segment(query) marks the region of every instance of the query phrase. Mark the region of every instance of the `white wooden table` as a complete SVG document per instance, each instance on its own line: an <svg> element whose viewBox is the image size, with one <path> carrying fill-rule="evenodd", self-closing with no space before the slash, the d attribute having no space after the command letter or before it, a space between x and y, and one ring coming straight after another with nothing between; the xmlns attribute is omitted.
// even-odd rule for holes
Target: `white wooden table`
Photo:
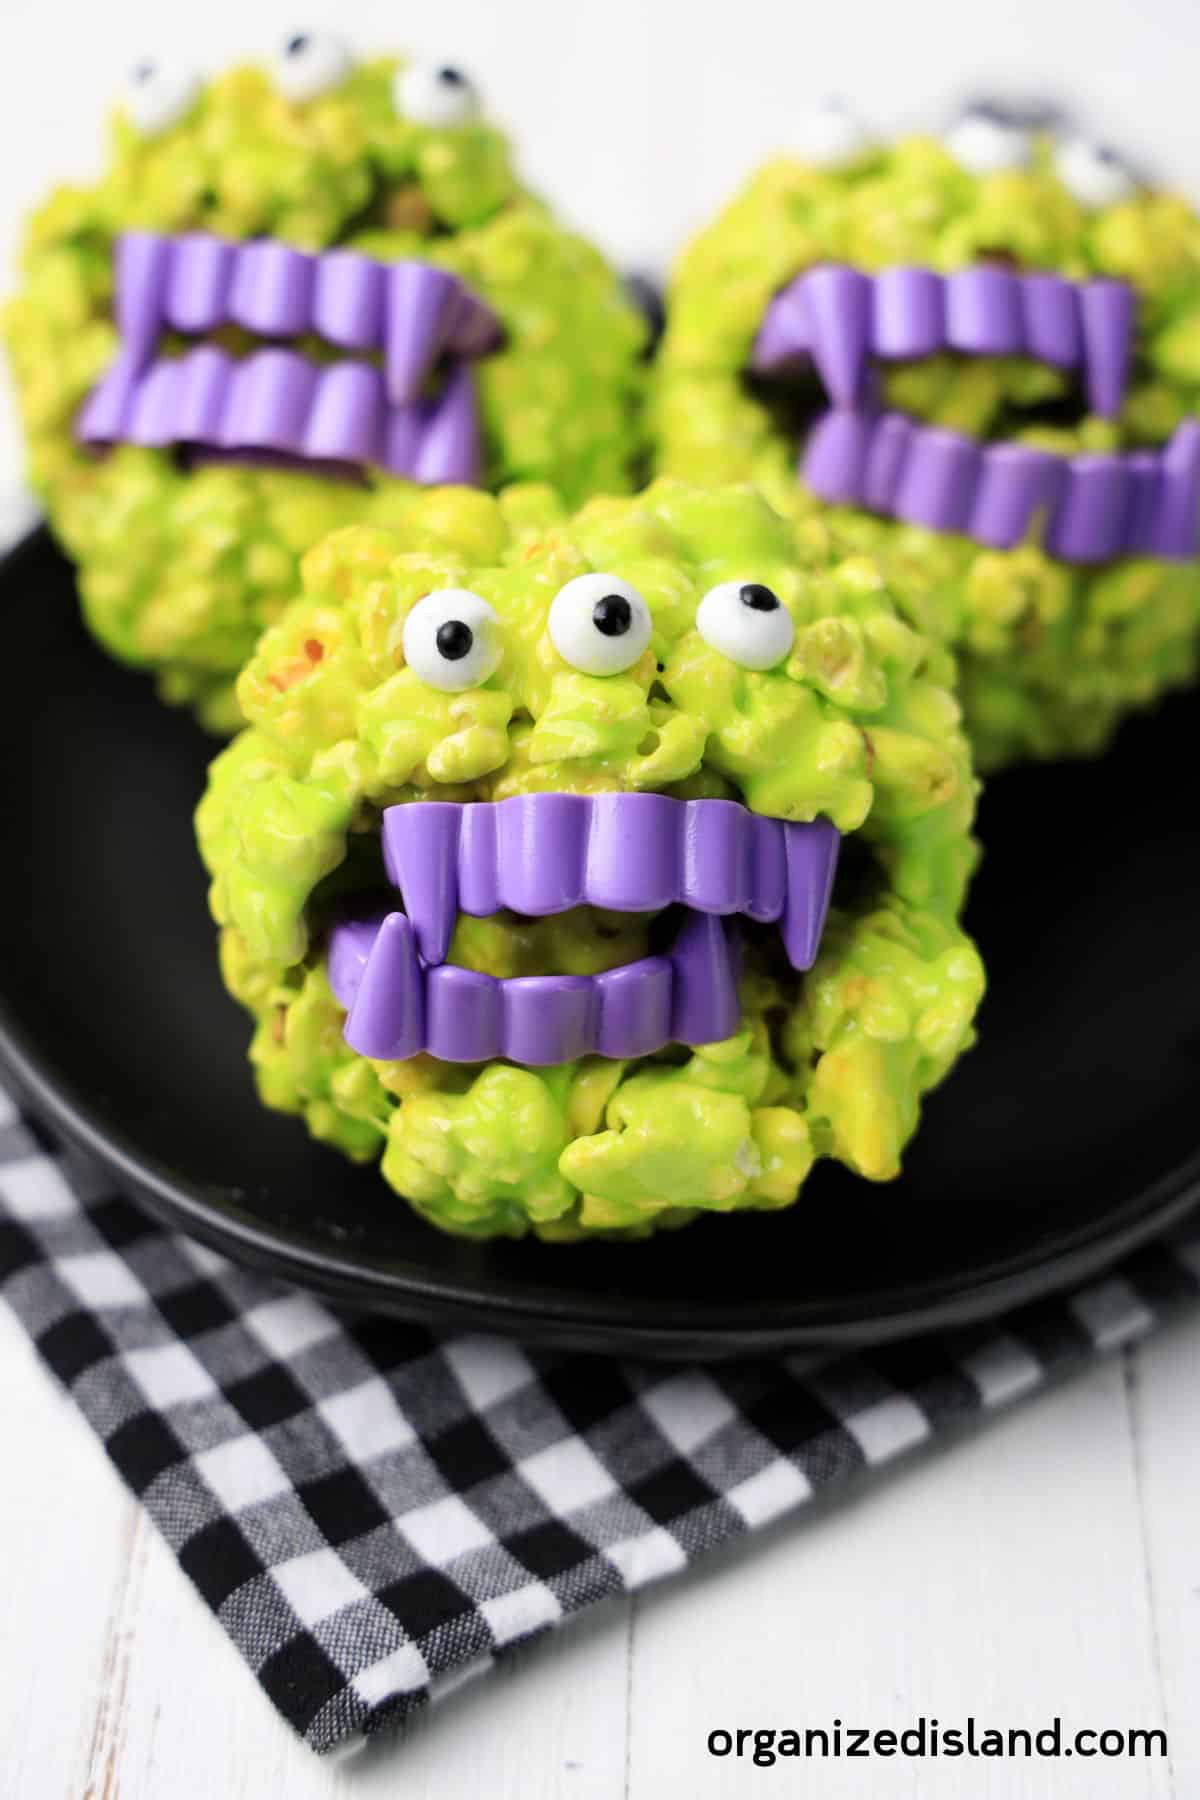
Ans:
<svg viewBox="0 0 1200 1800"><path fill-rule="evenodd" d="M0 1795L27 1800L327 1800L401 1793L409 1800L661 1800L780 1794L1071 1800L1191 1800L1200 1795L1200 1318L1096 1370L956 1447L890 1478L855 1503L802 1522L786 1522L682 1579L567 1628L423 1718L402 1745L385 1741L342 1761L318 1761L281 1722L6 1310L0 1313ZM1068 1728L1165 1727L1170 1760L780 1762L770 1769L709 1757L704 1742L714 1728L851 1724L901 1728L921 1716L1035 1727L1060 1714Z"/></svg>
<svg viewBox="0 0 1200 1800"><path fill-rule="evenodd" d="M1106 1366L833 1515L787 1524L681 1581L566 1630L419 1724L405 1747L382 1745L341 1763L320 1763L282 1725L8 1315L0 1307L0 1796L23 1800L302 1800L403 1793L407 1800L597 1800L756 1795L1016 1797L1200 1796L1200 1321ZM55 173L85 171L95 162L103 92L138 55L167 47L211 67L308 22L333 18L365 48L403 43L469 66L522 139L525 168L626 263L656 264L759 157L787 142L797 100L840 88L883 125L938 117L963 86L1069 84L1094 122L1196 186L1195 0L1091 0L1061 7L1025 0L973 11L968 34L954 0L870 9L871 56L863 57L863 9L782 7L773 0L610 0L601 8L549 7L544 0L450 0L400 16L376 0L297 8L294 0L216 0L166 13L155 0L5 0L0 97L0 242L13 244L18 216ZM922 1714L1020 1727L1061 1715L1073 1727L1166 1726L1171 1761L781 1763L771 1770L707 1757L710 1729L851 1722L897 1728ZM16 469L17 433L0 409L0 483Z"/></svg>

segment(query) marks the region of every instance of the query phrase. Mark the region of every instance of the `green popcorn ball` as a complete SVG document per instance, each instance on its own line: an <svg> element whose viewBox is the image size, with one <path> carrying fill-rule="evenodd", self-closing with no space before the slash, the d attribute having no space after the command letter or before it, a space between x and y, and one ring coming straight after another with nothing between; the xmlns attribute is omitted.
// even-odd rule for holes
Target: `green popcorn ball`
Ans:
<svg viewBox="0 0 1200 1800"><path fill-rule="evenodd" d="M971 832L976 789L946 648L907 622L874 560L836 547L826 531L779 514L751 487L704 488L662 478L637 498L596 497L573 514L549 487L410 491L392 525L343 527L306 553L302 593L266 632L238 681L247 728L216 758L197 818L227 987L255 1019L252 1059L264 1102L302 1117L314 1135L358 1159L380 1158L383 1180L435 1226L467 1236L640 1236L708 1213L790 1206L816 1160L831 1156L873 1182L894 1177L924 1096L970 1046L984 972L958 920L975 853ZM351 1047L331 951L348 909L388 893L382 821L440 800L460 815L520 796L650 796L713 802L797 826L826 819L843 837L831 907L816 963L794 967L777 923L745 920L729 1035L618 1058L593 1047L548 1065L498 1055L471 1062L431 1054L366 1055ZM537 912L458 910L442 962L500 983L550 977L597 978L660 955L691 906L606 906L585 896ZM422 929L425 916L406 893L407 924Z"/></svg>
<svg viewBox="0 0 1200 1800"><path fill-rule="evenodd" d="M599 252L558 222L514 174L505 137L481 118L473 88L461 73L388 58L355 65L333 40L311 35L291 40L274 69L238 66L200 87L163 66L146 65L114 119L109 167L94 187L57 189L29 223L19 290L1 320L26 431L31 474L59 538L76 562L88 625L112 655L155 673L165 699L194 706L212 729L230 732L239 723L231 684L264 627L278 617L296 588L302 553L339 524L390 521L412 483L376 431L373 452L349 460L262 449L263 422L223 416L218 442L145 442L156 430L127 405L107 447L87 447L76 439L88 400L131 348L117 321L123 304L117 277L123 237L142 232L168 241L177 258L199 239L291 247L315 256L293 279L322 285L334 251L388 266L415 261L449 272L494 313L503 334L498 348L470 359L483 485L554 480L572 505L597 492L628 492L640 445L645 325ZM171 323L170 272L164 292L142 297L164 314L155 340L138 347L155 369L210 347L244 370L276 335L237 324L236 282L192 330ZM357 362L384 375L396 324L390 299L371 301L382 310L354 343L326 336L312 299L308 329L289 326L287 346L320 375ZM429 370L418 400L432 407L448 381L444 357ZM399 416L388 376L386 431Z"/></svg>
<svg viewBox="0 0 1200 1800"><path fill-rule="evenodd" d="M1021 356L939 351L917 359L873 362L874 391L854 401L987 446L1015 441L1066 459L1161 448L1200 408L1200 219L1181 197L1142 186L1107 152L983 108L946 135L875 143L846 121L820 120L805 153L767 163L680 256L669 285L668 321L649 404L657 470L693 481L756 481L776 506L798 517L814 516L882 566L903 616L956 651L966 723L980 766L1100 750L1123 715L1195 677L1200 633L1200 566L1194 553L1177 561L1138 552L1097 563L1056 559L1047 552L1048 514L1034 510L1019 541L997 547L846 503L821 505L798 472L798 454L830 398L813 366L799 365L784 379L751 371L756 342L771 301L807 270L834 264L865 273L916 267L945 277L975 267L1058 275L1077 287L1104 280L1129 284L1137 300L1128 376L1116 416L1093 416L1080 369Z"/></svg>

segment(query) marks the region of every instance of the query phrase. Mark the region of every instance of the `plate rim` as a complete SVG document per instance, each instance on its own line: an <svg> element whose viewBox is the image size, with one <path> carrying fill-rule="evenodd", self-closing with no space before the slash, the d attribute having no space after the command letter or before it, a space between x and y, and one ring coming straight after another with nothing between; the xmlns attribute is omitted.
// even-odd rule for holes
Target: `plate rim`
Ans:
<svg viewBox="0 0 1200 1800"><path fill-rule="evenodd" d="M672 1359L718 1359L791 1350L838 1353L979 1323L1012 1307L1026 1306L1094 1277L1200 1208L1200 1150L1123 1205L1117 1222L1112 1213L1060 1234L1047 1254L1023 1258L1017 1253L974 1276L931 1278L927 1284L879 1290L868 1314L847 1315L844 1302L822 1313L808 1301L803 1322L744 1300L706 1324L671 1317L668 1302L665 1323L624 1317L619 1296L582 1294L578 1303L477 1287L468 1280L403 1269L371 1268L337 1250L316 1250L292 1238L285 1227L271 1227L223 1208L141 1153L125 1134L106 1129L77 1095L41 1065L0 996L0 1072L32 1114L103 1166L123 1190L157 1219L238 1261L356 1312L379 1313L437 1330L486 1329L533 1345ZM663 1303L645 1299L634 1302L640 1313Z"/></svg>
<svg viewBox="0 0 1200 1800"><path fill-rule="evenodd" d="M415 1267L410 1256L395 1256L389 1266L373 1266L345 1250L303 1242L293 1226L265 1222L212 1196L142 1149L135 1135L102 1122L84 1090L61 1074L0 992L0 1074L33 1117L101 1164L116 1185L161 1223L205 1242L237 1261L352 1310L386 1314L437 1330L488 1330L538 1345L661 1358L712 1359L796 1350L830 1354L980 1322L1011 1308L1028 1305L1102 1274L1126 1255L1200 1210L1200 1148L1123 1201L1030 1247L947 1273L822 1302L805 1299L801 1320L786 1301L705 1303L706 1318L697 1322L698 1303L686 1296L633 1298L606 1289L556 1293ZM0 556L0 575L23 557L47 552L70 563L42 520ZM690 1229L719 1228L719 1221L703 1221ZM559 1245L557 1253L569 1258L576 1247Z"/></svg>

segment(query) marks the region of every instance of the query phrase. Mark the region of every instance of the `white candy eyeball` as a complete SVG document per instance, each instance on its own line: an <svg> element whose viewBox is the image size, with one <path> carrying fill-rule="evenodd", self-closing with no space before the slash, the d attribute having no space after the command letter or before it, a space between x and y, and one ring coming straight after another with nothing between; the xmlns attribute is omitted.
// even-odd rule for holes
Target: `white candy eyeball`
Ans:
<svg viewBox="0 0 1200 1800"><path fill-rule="evenodd" d="M563 659L580 672L596 676L614 675L631 667L644 653L652 636L652 621L646 602L637 589L617 576L598 572L576 576L559 590L549 611L548 631L555 648Z"/></svg>
<svg viewBox="0 0 1200 1800"><path fill-rule="evenodd" d="M797 151L805 161L817 167L834 167L850 162L870 145L871 138L866 126L845 100L839 97L831 97L810 108L801 116L796 136Z"/></svg>
<svg viewBox="0 0 1200 1800"><path fill-rule="evenodd" d="M402 638L405 661L422 682L441 691L458 692L480 685L494 672L501 658L498 617L488 602L468 589L449 588L433 590L415 604L405 622Z"/></svg>
<svg viewBox="0 0 1200 1800"><path fill-rule="evenodd" d="M943 136L944 146L958 164L972 174L983 176L1028 166L1032 156L1032 134L1024 127L987 112L971 111L959 118Z"/></svg>
<svg viewBox="0 0 1200 1800"><path fill-rule="evenodd" d="M1131 197L1136 191L1136 181L1121 157L1109 147L1075 137L1058 147L1055 153L1055 168L1061 182L1079 203L1087 208L1100 209L1115 205Z"/></svg>
<svg viewBox="0 0 1200 1800"><path fill-rule="evenodd" d="M124 95L125 108L136 127L147 136L155 136L169 129L185 116L199 93L201 83L196 73L189 68L146 57L132 69L126 83Z"/></svg>
<svg viewBox="0 0 1200 1800"><path fill-rule="evenodd" d="M281 46L274 63L274 78L279 91L290 101L297 104L310 102L341 84L349 74L352 64L349 49L343 41L330 34L314 31L301 31L291 36Z"/></svg>
<svg viewBox="0 0 1200 1800"><path fill-rule="evenodd" d="M394 101L399 114L419 124L437 128L457 126L474 119L479 111L479 97L473 84L463 72L454 66L412 63L398 72L394 85Z"/></svg>
<svg viewBox="0 0 1200 1800"><path fill-rule="evenodd" d="M761 583L731 580L714 587L702 598L696 614L696 625L702 637L711 647L741 666L756 671L768 671L789 655L794 639L794 624L790 614L773 590Z"/></svg>

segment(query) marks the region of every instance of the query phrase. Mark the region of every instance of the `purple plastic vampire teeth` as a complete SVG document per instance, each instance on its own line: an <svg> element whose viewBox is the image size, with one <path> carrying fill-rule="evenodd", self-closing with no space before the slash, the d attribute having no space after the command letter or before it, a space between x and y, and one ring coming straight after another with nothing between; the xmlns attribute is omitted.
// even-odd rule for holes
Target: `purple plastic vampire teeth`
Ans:
<svg viewBox="0 0 1200 1800"><path fill-rule="evenodd" d="M1163 449L1061 456L1014 442L989 444L879 408L873 360L914 360L949 350L963 355L1026 356L1055 367L1081 370L1092 413L1116 418L1123 404L1132 356L1136 300L1125 283L1102 279L1081 282L981 264L945 276L925 268L893 268L871 275L842 265L823 265L801 273L769 303L752 352L752 371L785 376L805 359L814 365L834 405L814 424L800 459L800 474L814 494L824 501L862 506L872 512L1004 550L1034 540L1059 561L1088 565L1132 555L1190 561L1200 548L1200 421L1186 420Z"/></svg>
<svg viewBox="0 0 1200 1800"><path fill-rule="evenodd" d="M1115 418L1123 402L1130 362L1135 314L1134 291L1122 282L1100 279L1080 283L1045 273L1024 274L989 265L970 267L946 276L924 268L898 267L870 275L844 265L822 265L800 274L769 303L752 354L751 366L757 373L774 373L807 358L813 361L835 407L851 407L862 401L867 360L915 360L948 351L975 356L1023 355L1055 367L1081 369L1092 413Z"/></svg>
<svg viewBox="0 0 1200 1800"><path fill-rule="evenodd" d="M121 335L120 352L78 415L76 436L91 447L128 443L325 465L376 466L425 484L478 482L481 464L478 418L470 362L498 347L502 333L497 316L454 275L418 260L385 265L345 249L309 254L266 239L234 244L202 233L172 237L140 232L122 235L116 243L116 319ZM239 359L213 343L199 343L181 354L157 354L163 331L201 337L233 324L271 342ZM279 341L311 335L352 354L322 364Z"/></svg>
<svg viewBox="0 0 1200 1800"><path fill-rule="evenodd" d="M328 967L333 992L347 1010L346 1041L363 1055L392 1061L427 1052L445 1061L476 1062L502 1058L532 1066L558 1064L590 1053L619 1059L647 1055L670 1043L700 1044L728 1038L738 1027L739 916L777 925L791 967L805 971L816 959L836 868L841 836L826 820L801 823L759 817L732 800L683 801L654 794L563 795L541 793L489 803L416 802L384 810L383 853L388 877L403 897L404 912L382 903L347 913L330 930ZM536 918L583 905L639 914L680 905L683 920L669 950L593 976L544 975L501 980L444 962L459 912L486 917L504 908Z"/></svg>
<svg viewBox="0 0 1200 1800"><path fill-rule="evenodd" d="M861 505L879 514L940 531L960 533L987 547L1012 548L1037 529L1048 553L1063 561L1090 565L1130 554L1186 561L1196 556L1200 529L1200 421L1184 421L1164 449L1061 457L1018 444L982 444L952 431L921 425L901 415L830 411L813 428L799 466L806 483L822 501Z"/></svg>

